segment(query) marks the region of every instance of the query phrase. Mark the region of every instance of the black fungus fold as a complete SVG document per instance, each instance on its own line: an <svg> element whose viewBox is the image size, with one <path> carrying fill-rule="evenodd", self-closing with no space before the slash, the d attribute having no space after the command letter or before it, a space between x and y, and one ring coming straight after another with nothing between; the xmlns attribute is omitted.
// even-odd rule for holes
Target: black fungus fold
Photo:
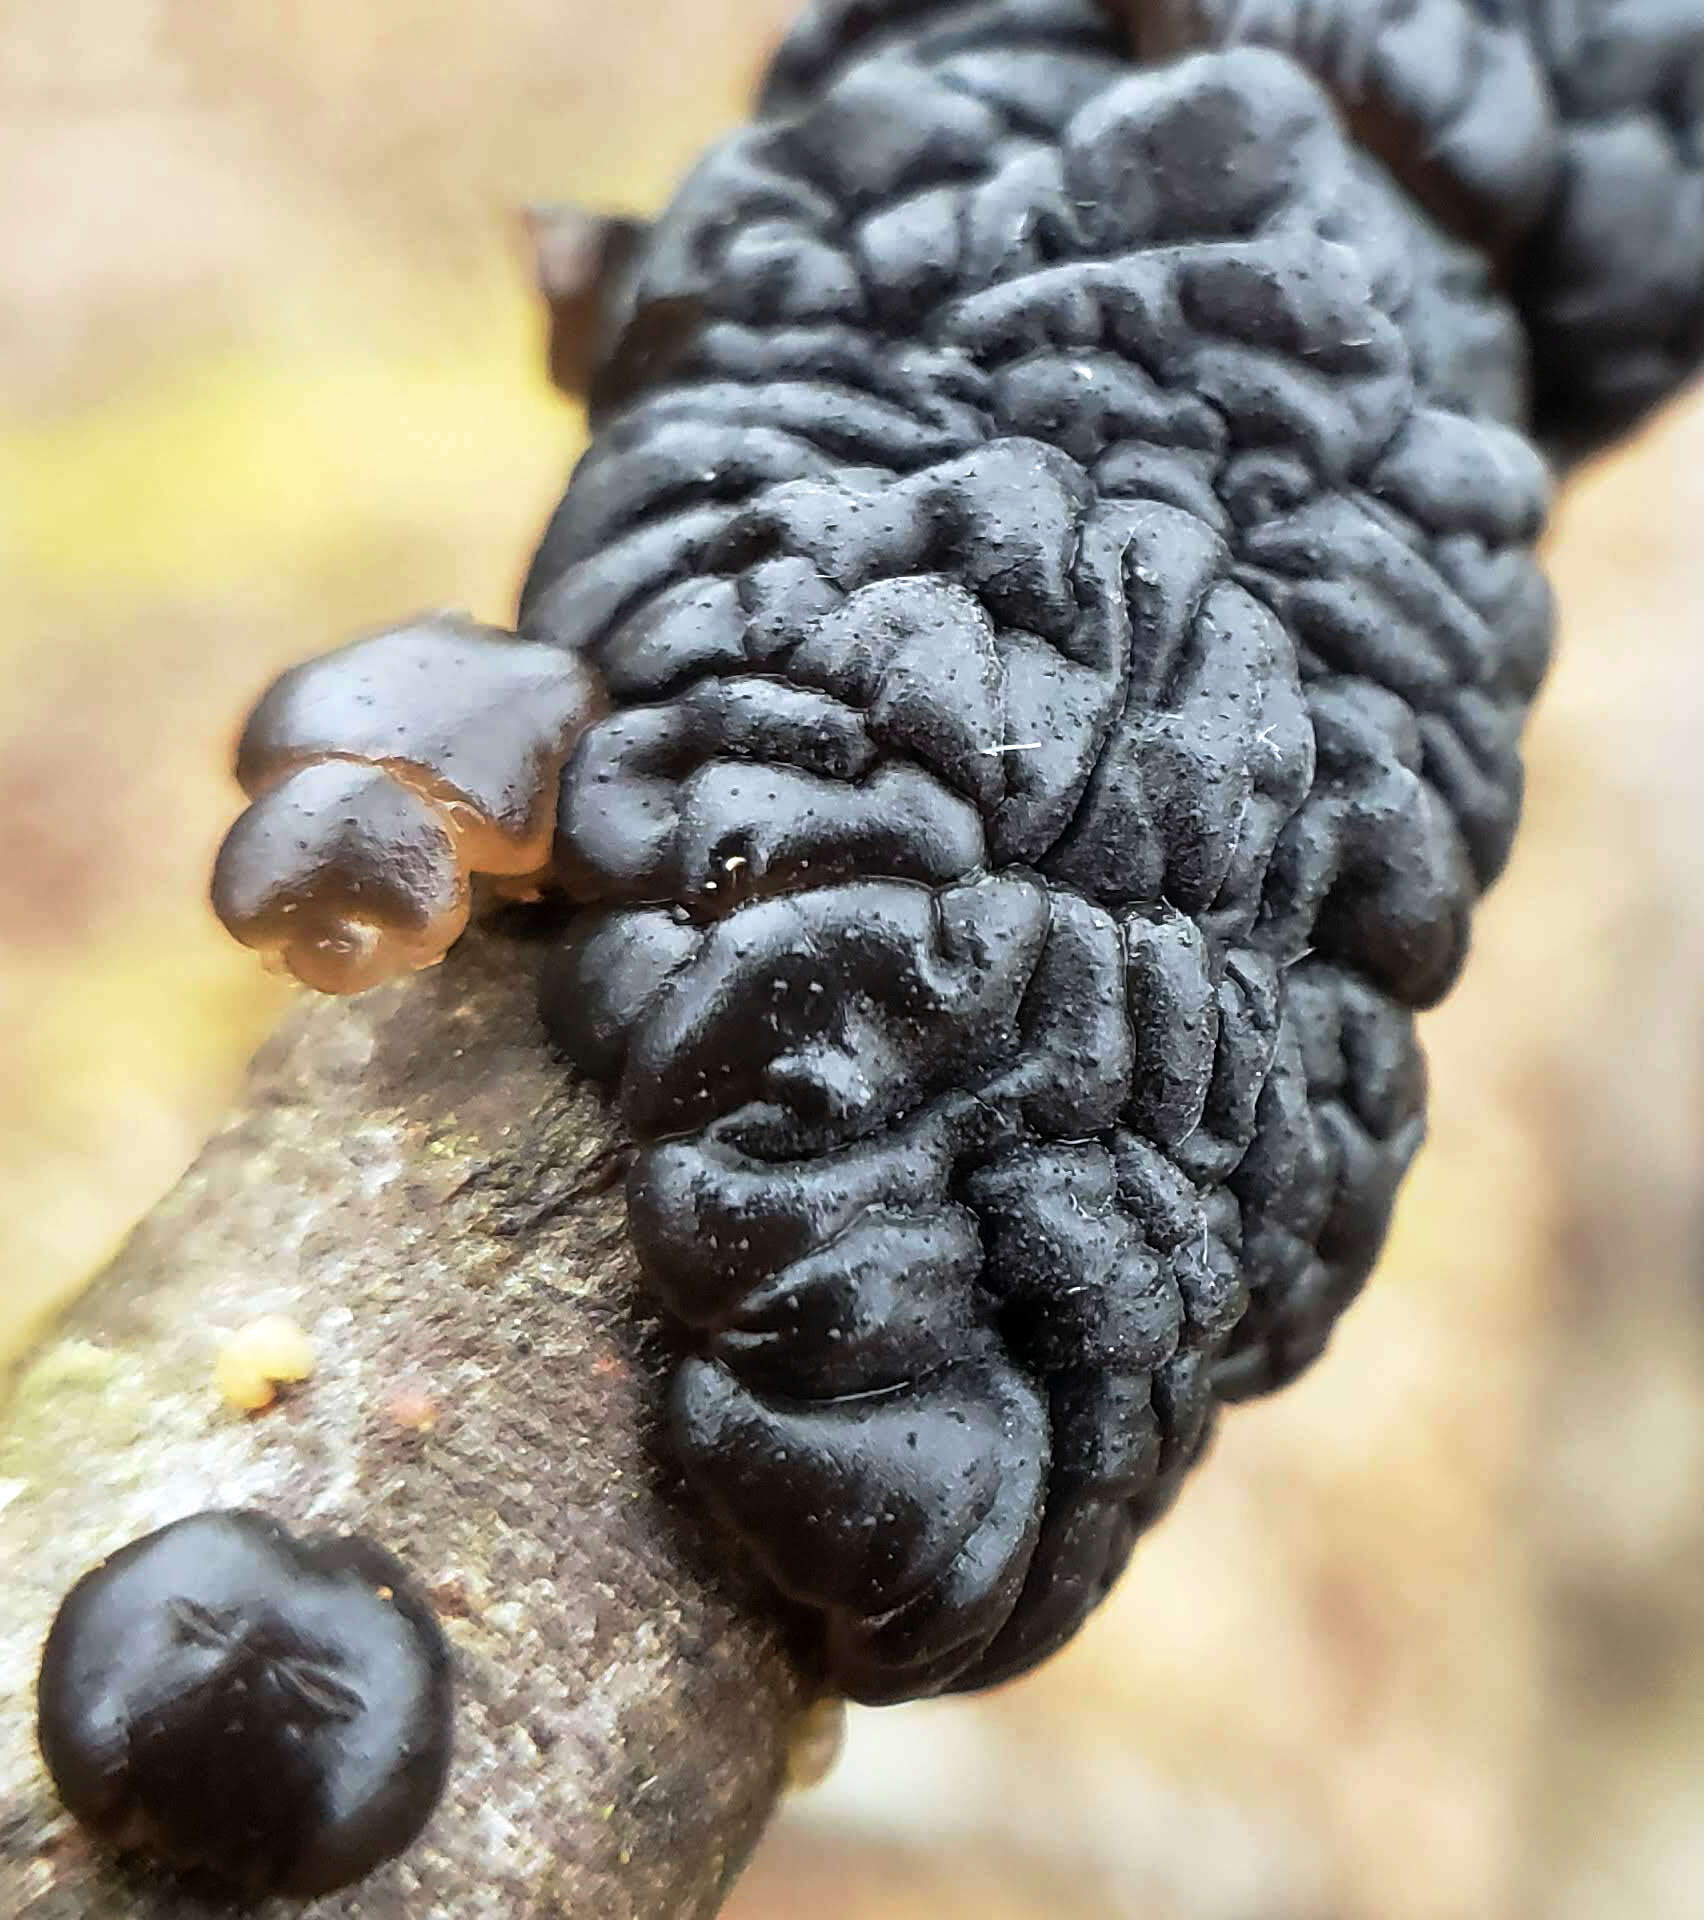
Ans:
<svg viewBox="0 0 1704 1920"><path fill-rule="evenodd" d="M1465 956L1472 907L1506 860L1521 801L1520 731L1550 650L1551 601L1534 556L1553 482L1540 448L1576 454L1622 430L1689 372L1704 345L1704 9L1478 0L1144 0L837 0L811 8L777 57L759 118L709 152L628 263L590 396L595 438L542 542L523 598L522 634L584 653L613 697L564 772L556 866L582 908L546 976L545 1018L570 1057L611 1083L637 1150L629 1194L636 1249L683 1346L669 1426L684 1472L789 1602L815 1621L832 1680L871 1701L983 1685L1031 1666L1075 1631L1204 1448L1219 1404L1280 1385L1315 1358L1373 1264L1425 1117L1415 1015L1449 991Z"/></svg>

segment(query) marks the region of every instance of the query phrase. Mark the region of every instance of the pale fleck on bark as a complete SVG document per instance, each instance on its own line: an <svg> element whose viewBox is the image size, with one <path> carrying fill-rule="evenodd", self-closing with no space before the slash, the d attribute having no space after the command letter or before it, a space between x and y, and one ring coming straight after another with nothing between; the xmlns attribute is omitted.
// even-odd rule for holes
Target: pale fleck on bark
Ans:
<svg viewBox="0 0 1704 1920"><path fill-rule="evenodd" d="M439 970L351 1001L303 1003L258 1058L241 1108L27 1363L0 1415L0 1913L38 1920L156 1920L205 1910L168 1879L111 1865L62 1814L34 1748L34 1680L41 1639L73 1578L124 1541L198 1508L254 1504L302 1528L356 1526L397 1552L434 1596L458 1657L457 1756L449 1790L423 1840L402 1859L313 1909L317 1920L686 1920L715 1913L772 1809L807 1689L766 1618L725 1575L653 1448L664 1356L636 1293L608 1115L543 1045L533 1006L534 953L521 939L476 934ZM314 1373L253 1417L224 1402L214 1372L222 1339L265 1313L288 1314L313 1340Z"/></svg>

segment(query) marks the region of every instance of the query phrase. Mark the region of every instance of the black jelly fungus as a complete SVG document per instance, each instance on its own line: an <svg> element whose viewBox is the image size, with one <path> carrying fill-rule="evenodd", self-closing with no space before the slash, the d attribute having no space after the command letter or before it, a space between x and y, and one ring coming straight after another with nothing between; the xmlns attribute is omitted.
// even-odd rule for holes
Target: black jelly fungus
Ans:
<svg viewBox="0 0 1704 1920"><path fill-rule="evenodd" d="M551 849L550 874L577 907L544 973L541 1008L556 1044L619 1103L634 1248L679 1342L668 1430L687 1478L816 1637L832 1684L869 1701L987 1685L1033 1666L1081 1624L1202 1454L1223 1404L1282 1385L1315 1360L1373 1266L1426 1116L1416 1016L1448 992L1466 957L1472 911L1507 859L1522 802L1521 731L1551 651L1552 603L1537 557L1558 466L1625 432L1704 361L1704 0L813 0L782 44L753 121L714 146L656 222L560 226L558 373L586 396L593 438L535 554L517 622L530 658L573 656L550 754L500 754L501 790ZM438 873L395 794L347 847L281 786L260 801L308 825L308 860L239 859L239 929L312 893L339 930L349 873L414 911ZM433 769L462 764L488 710L475 683L409 702ZM297 690L358 692L355 655L318 664ZM360 943L314 966L324 984L368 979ZM460 895L404 958L436 957L460 925ZM544 715L527 693L495 737L512 748ZM326 749L364 750L342 698Z"/></svg>
<svg viewBox="0 0 1704 1920"><path fill-rule="evenodd" d="M38 1740L65 1806L94 1835L120 1850L139 1849L177 1867L206 1870L248 1894L318 1895L354 1881L416 1839L441 1793L450 1757L452 1709L450 1655L433 1613L391 1554L358 1535L324 1534L298 1539L263 1513L210 1511L173 1523L119 1549L78 1581L59 1609L46 1642L39 1679Z"/></svg>
<svg viewBox="0 0 1704 1920"><path fill-rule="evenodd" d="M631 1138L630 1226L651 1287L685 1337L669 1428L688 1476L790 1603L816 1619L832 1680L869 1700L989 1684L1038 1661L1079 1625L1203 1450L1220 1404L1282 1384L1314 1359L1372 1265L1425 1118L1415 1014L1447 993L1465 957L1471 909L1507 857L1521 801L1520 730L1549 656L1552 605L1536 557L1558 452L1601 444L1681 380L1704 345L1704 7L1631 3L1577 31L1566 8L1419 0L817 0L784 42L755 121L712 148L627 261L588 387L594 436L532 564L520 630L590 659L612 698L564 769L555 866L583 908L545 974L544 1018L568 1056L612 1084Z"/></svg>

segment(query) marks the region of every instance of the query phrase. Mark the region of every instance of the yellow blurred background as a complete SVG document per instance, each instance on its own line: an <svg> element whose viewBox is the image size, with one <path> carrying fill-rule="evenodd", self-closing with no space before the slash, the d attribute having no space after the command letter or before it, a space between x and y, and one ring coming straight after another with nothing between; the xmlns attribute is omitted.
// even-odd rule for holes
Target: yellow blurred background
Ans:
<svg viewBox="0 0 1704 1920"><path fill-rule="evenodd" d="M741 1920L1073 1920L1529 1920L1704 1915L1704 1273L1701 1269L1704 716L1695 609L1704 590L1704 407L1692 406L1574 488L1555 539L1565 651L1532 733L1529 822L1511 874L1485 909L1467 983L1429 1026L1435 1124L1376 1285L1306 1383L1230 1421L1211 1461L1092 1630L1041 1675L990 1699L858 1717L834 1781L791 1807L730 1909ZM0 1085L0 1364L179 1172L230 1096L285 992L219 934L202 902L208 861L234 806L225 761L245 704L284 663L419 606L456 605L500 621L574 450L579 423L548 389L518 210L553 196L647 209L737 111L789 0L485 0L286 0L261 8L171 0L0 0Z"/></svg>

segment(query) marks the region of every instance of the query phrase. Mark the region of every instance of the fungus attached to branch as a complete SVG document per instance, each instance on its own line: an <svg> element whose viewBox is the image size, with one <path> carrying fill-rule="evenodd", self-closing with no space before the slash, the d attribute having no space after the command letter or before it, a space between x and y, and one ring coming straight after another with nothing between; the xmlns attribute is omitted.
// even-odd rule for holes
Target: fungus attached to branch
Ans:
<svg viewBox="0 0 1704 1920"><path fill-rule="evenodd" d="M180 1868L206 1870L248 1894L320 1895L355 1880L414 1841L429 1817L447 1777L452 1713L449 1653L434 1616L392 1556L356 1535L295 1538L261 1513L200 1513L133 1542L84 1575L63 1602L45 1645L39 1684L39 1736L44 1758L67 1807L89 1831L118 1850L141 1850Z"/></svg>
<svg viewBox="0 0 1704 1920"><path fill-rule="evenodd" d="M1076 1631L1203 1453L1220 1409L1308 1366L1370 1271L1426 1117L1415 1017L1456 980L1475 904L1507 859L1521 805L1520 732L1548 660L1552 608L1536 556L1552 488L1538 445L1585 448L1626 425L1704 357L1704 0L1617 8L1596 39L1482 0L816 0L780 51L759 119L716 146L650 229L568 219L540 233L564 383L585 387L594 437L538 549L502 673L473 642L391 637L305 669L262 703L241 761L257 804L220 866L226 917L312 980L348 986L435 957L468 914L465 873L541 867L554 788L554 875L579 906L544 974L544 1022L571 1062L610 1084L631 1154L628 1225L679 1347L668 1429L686 1478L813 1636L832 1685L869 1701L987 1685L1033 1666ZM494 683L515 803L485 780Z"/></svg>

